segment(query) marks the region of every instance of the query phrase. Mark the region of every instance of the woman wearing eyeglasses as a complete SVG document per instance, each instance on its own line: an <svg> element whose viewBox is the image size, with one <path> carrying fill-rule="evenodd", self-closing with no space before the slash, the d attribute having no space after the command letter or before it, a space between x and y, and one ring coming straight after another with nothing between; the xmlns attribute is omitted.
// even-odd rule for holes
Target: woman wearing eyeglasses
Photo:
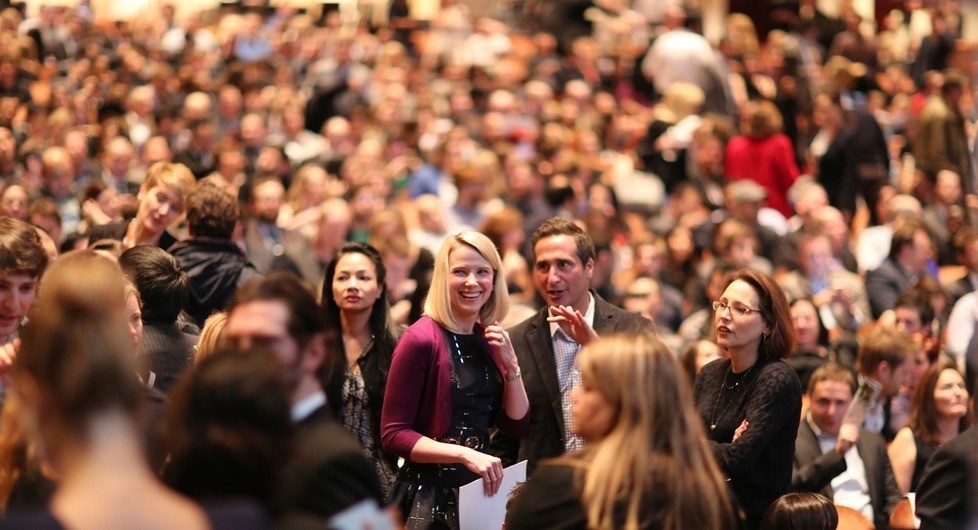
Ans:
<svg viewBox="0 0 978 530"><path fill-rule="evenodd" d="M781 360L793 352L795 340L788 304L782 289L767 275L748 270L741 270L732 274L719 300L714 301L713 331L716 342L729 358L715 361L702 368L695 381L694 396L698 412L705 424L711 447L746 518L746 528L757 529L767 507L788 490L791 478L794 447L801 409L801 388L796 372Z"/></svg>

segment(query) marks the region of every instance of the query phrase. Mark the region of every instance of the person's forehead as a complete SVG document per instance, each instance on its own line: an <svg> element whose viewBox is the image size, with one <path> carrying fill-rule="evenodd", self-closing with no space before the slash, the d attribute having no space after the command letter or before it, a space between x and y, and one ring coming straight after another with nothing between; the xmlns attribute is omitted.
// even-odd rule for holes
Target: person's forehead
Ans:
<svg viewBox="0 0 978 530"><path fill-rule="evenodd" d="M36 276L20 272L9 272L0 270L0 284L11 286L15 286L36 283L38 279Z"/></svg>
<svg viewBox="0 0 978 530"><path fill-rule="evenodd" d="M851 399L852 395L852 391L849 385L841 381L829 380L823 380L814 385L812 394L817 398L820 397Z"/></svg>
<svg viewBox="0 0 978 530"><path fill-rule="evenodd" d="M534 248L536 257L536 261L543 261L561 258L571 258L575 261L579 261L577 257L577 249L575 241L570 235L562 234L543 238L538 241Z"/></svg>
<svg viewBox="0 0 978 530"><path fill-rule="evenodd" d="M270 335L280 335L286 332L289 313L285 303L278 300L257 300L242 303L234 307L229 316L227 326L229 335L234 336Z"/></svg>

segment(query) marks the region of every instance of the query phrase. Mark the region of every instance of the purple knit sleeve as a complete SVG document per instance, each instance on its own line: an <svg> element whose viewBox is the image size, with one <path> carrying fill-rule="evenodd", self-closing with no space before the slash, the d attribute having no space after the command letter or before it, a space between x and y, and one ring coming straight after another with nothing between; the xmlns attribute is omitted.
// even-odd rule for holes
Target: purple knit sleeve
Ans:
<svg viewBox="0 0 978 530"><path fill-rule="evenodd" d="M400 339L394 351L386 388L381 420L381 440L383 449L393 455L408 458L414 446L423 435L416 430L416 422L421 405L422 393L432 360L432 344L419 335L415 327L408 329Z"/></svg>

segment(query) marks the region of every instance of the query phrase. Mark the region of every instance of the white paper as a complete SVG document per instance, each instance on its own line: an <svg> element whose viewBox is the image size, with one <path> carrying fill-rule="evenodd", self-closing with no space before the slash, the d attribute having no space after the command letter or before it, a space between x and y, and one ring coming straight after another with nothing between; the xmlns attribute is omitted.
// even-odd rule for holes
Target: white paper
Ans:
<svg viewBox="0 0 978 530"><path fill-rule="evenodd" d="M920 528L921 522L920 518L917 516L916 509L916 501L915 497L916 493L914 492L910 492L905 496L908 498L913 516L914 516L915 528Z"/></svg>
<svg viewBox="0 0 978 530"><path fill-rule="evenodd" d="M460 530L500 530L503 524L506 512L505 508L511 492L516 486L526 480L526 461L522 461L509 467L505 468L501 485L497 493L492 496L485 496L482 477L472 482L459 488L459 516Z"/></svg>

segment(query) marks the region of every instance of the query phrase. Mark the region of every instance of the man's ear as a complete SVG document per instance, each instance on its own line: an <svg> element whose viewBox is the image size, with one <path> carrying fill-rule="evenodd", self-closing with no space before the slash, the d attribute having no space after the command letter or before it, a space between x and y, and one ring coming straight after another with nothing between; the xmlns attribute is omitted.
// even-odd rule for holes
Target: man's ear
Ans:
<svg viewBox="0 0 978 530"><path fill-rule="evenodd" d="M892 369L888 361L885 360L880 362L875 371L873 376L877 381L882 383L887 381L891 375Z"/></svg>
<svg viewBox="0 0 978 530"><path fill-rule="evenodd" d="M309 341L303 353L302 363L303 373L308 373L317 374L325 362L326 356L326 335L323 331L314 335Z"/></svg>

